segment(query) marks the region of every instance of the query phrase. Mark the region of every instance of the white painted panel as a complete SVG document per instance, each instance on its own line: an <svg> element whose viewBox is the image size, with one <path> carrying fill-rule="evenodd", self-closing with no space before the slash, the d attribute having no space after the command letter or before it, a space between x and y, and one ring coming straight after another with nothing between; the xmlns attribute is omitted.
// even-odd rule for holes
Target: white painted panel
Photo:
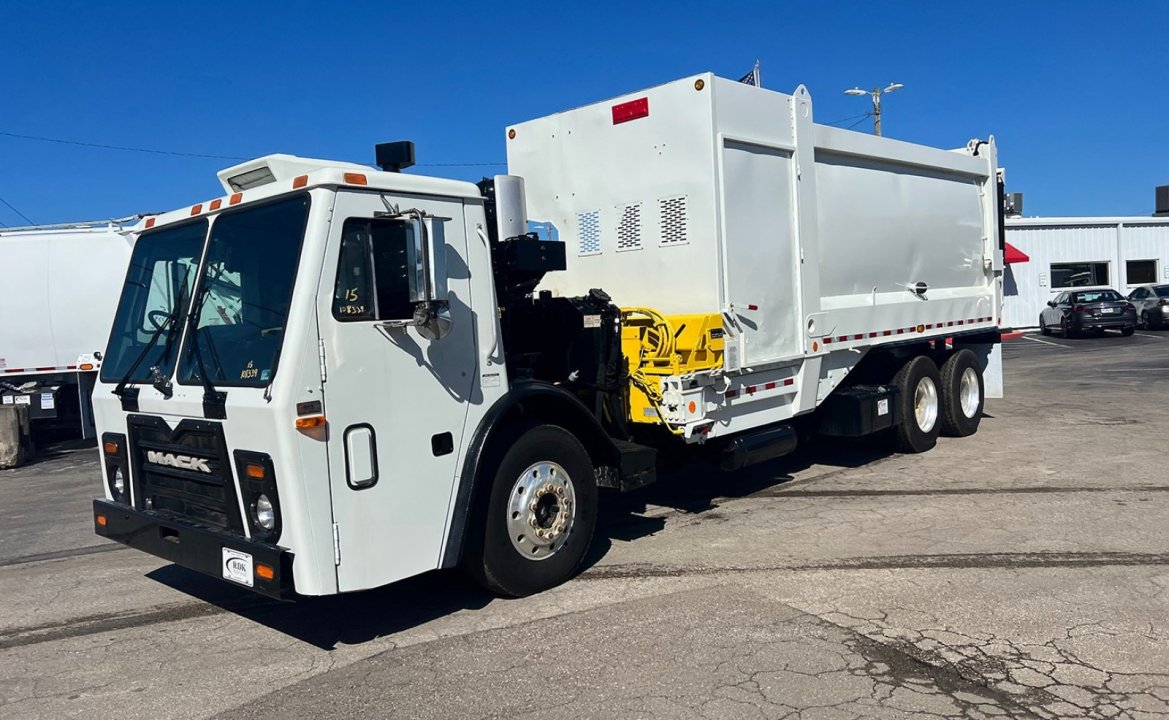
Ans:
<svg viewBox="0 0 1169 720"><path fill-rule="evenodd" d="M741 362L745 366L767 363L801 354L799 327L798 251L793 238L793 217L792 162L790 152L728 141L723 149L724 206L724 263L726 270L726 288L725 307L733 306L745 340ZM749 305L758 306L757 310L744 309Z"/></svg>

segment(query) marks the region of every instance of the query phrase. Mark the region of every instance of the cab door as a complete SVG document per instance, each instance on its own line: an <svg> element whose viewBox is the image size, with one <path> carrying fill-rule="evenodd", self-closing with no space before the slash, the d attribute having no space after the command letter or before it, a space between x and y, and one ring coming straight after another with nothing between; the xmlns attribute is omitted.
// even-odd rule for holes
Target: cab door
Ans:
<svg viewBox="0 0 1169 720"><path fill-rule="evenodd" d="M413 316L405 265L407 246L414 241L409 221L383 217L387 208L377 193L343 192L337 193L323 268L317 311L325 366L324 398L339 592L375 587L438 567L456 466L476 370L475 341L467 264L467 241L461 200L436 198L391 198L396 206L416 208L440 219L444 231L451 319L451 331L437 339L427 339L414 327L392 327L393 323Z"/></svg>

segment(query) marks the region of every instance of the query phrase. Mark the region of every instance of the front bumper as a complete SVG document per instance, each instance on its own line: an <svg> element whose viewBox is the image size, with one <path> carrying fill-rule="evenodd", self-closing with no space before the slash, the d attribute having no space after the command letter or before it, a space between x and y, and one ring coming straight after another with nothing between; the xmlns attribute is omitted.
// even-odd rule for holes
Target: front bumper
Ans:
<svg viewBox="0 0 1169 720"><path fill-rule="evenodd" d="M254 569L263 565L273 570L272 578L265 578L253 570L253 584L249 589L266 596L283 600L290 599L295 595L292 568L293 553L276 546L254 542L245 538L206 529L141 511L103 499L95 499L93 504L95 533L215 578L224 579L224 548L252 555ZM98 516L106 518L103 525Z"/></svg>

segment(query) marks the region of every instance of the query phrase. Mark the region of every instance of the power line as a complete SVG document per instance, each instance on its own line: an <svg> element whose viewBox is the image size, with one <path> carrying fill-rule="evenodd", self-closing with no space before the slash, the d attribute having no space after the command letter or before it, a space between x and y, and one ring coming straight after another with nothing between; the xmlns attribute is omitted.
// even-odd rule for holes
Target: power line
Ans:
<svg viewBox="0 0 1169 720"><path fill-rule="evenodd" d="M235 160L248 160L253 158L238 156L234 156L166 150L106 144L30 135L4 131L0 131L0 135L19 139L112 150L174 156L210 159ZM468 163L419 163L417 167L450 167L505 166L506 162L472 162Z"/></svg>
<svg viewBox="0 0 1169 720"><path fill-rule="evenodd" d="M36 224L1 196L0 195L0 203L2 203L22 218L30 225Z"/></svg>
<svg viewBox="0 0 1169 720"><path fill-rule="evenodd" d="M250 159L239 156L232 156L143 148L105 144L29 135L0 131L0 135L21 139L62 144L132 152L212 159L237 160L245 160Z"/></svg>
<svg viewBox="0 0 1169 720"><path fill-rule="evenodd" d="M869 116L869 113L860 113L862 114L850 116L836 120L821 123L827 125L838 125L838 124L859 118L864 118Z"/></svg>
<svg viewBox="0 0 1169 720"><path fill-rule="evenodd" d="M871 113L864 113L861 117L846 128L844 129L851 129L855 127L873 114Z"/></svg>

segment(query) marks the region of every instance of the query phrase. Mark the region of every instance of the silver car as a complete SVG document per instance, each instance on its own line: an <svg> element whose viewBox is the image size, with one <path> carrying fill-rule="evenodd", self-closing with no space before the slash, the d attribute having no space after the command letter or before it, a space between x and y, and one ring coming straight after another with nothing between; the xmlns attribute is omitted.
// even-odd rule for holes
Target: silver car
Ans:
<svg viewBox="0 0 1169 720"><path fill-rule="evenodd" d="M1127 299L1136 307L1138 327L1143 329L1154 328L1162 328L1169 325L1169 284L1162 284L1158 285L1149 285L1138 287L1131 291Z"/></svg>

